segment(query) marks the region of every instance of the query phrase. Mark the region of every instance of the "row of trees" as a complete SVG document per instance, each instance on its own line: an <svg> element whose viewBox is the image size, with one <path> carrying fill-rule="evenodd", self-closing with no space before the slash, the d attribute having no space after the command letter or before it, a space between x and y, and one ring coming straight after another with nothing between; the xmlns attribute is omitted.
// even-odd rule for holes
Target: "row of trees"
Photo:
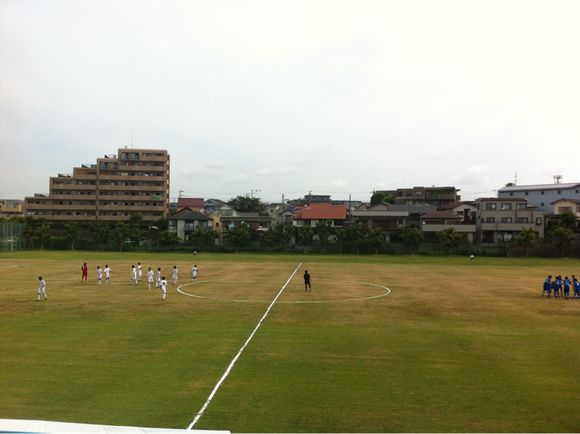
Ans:
<svg viewBox="0 0 580 434"><path fill-rule="evenodd" d="M265 232L256 231L244 224L224 233L221 239L218 233L212 230L198 230L190 234L188 242L182 243L173 232L168 231L167 220L161 220L151 226L144 222L140 214L133 214L128 222L102 222L49 224L38 220L26 220L22 234L27 248L94 249L132 250L137 248L167 250L179 248L203 250L247 250L286 251L290 250L347 253L429 253L427 246L434 253L449 253L460 251L464 253L471 248L477 254L477 246L469 246L465 236L451 228L440 231L435 237L427 239L418 227L402 226L387 239L385 233L358 223L345 227L336 228L327 223L321 223L315 226L295 227L289 224L275 226ZM577 236L578 229L575 215L567 213L547 224L545 240L539 240L534 229L525 229L512 239L503 244L508 254L560 256L580 253L580 241ZM241 198L246 200L247 209L254 209L259 199Z"/></svg>

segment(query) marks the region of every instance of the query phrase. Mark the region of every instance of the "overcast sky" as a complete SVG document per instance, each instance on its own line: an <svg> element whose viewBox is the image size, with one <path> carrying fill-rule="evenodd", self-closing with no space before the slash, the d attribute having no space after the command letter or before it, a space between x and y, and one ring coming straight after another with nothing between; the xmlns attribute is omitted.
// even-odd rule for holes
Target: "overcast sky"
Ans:
<svg viewBox="0 0 580 434"><path fill-rule="evenodd" d="M226 199L253 191L265 201L299 197L308 192L368 200L372 190L420 185L455 185L466 199L490 195L518 175L518 184L551 183L553 174L562 174L564 182L580 181L580 1L431 1L315 1L244 1L158 1L0 0L0 199L19 198L48 190L48 177L62 174L131 143L132 128L135 147L167 148L171 156L171 197L183 190L185 196Z"/></svg>

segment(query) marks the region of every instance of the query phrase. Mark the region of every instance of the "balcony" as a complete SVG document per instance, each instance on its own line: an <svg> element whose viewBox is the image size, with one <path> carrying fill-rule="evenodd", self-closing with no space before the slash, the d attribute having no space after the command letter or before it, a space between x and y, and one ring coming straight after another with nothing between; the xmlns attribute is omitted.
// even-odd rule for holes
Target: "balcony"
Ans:
<svg viewBox="0 0 580 434"><path fill-rule="evenodd" d="M58 190L96 190L96 185L94 184L62 184L52 185L51 183L51 191L55 189Z"/></svg>
<svg viewBox="0 0 580 434"><path fill-rule="evenodd" d="M164 192L169 188L164 184L159 186L155 185L137 185L133 186L117 185L100 185L99 190L105 192L102 194L107 194L106 191L141 191L145 190L152 191Z"/></svg>
<svg viewBox="0 0 580 434"><path fill-rule="evenodd" d="M99 211L125 212L154 212L165 213L165 206L156 206L148 205L150 206L142 205L121 205L99 205Z"/></svg>
<svg viewBox="0 0 580 434"><path fill-rule="evenodd" d="M144 181L150 182L152 181L163 182L167 180L167 176L149 176L127 175L122 175L119 174L115 175L99 175L99 180L105 180L129 182Z"/></svg>
<svg viewBox="0 0 580 434"><path fill-rule="evenodd" d="M481 223L481 231L494 231L517 232L521 231L525 229L532 229L536 232L543 225L536 225L533 223L505 223L497 222L495 223Z"/></svg>
<svg viewBox="0 0 580 434"><path fill-rule="evenodd" d="M420 229L424 232L440 232L440 231L452 228L459 233L475 233L476 229L476 225L464 224L422 224Z"/></svg>
<svg viewBox="0 0 580 434"><path fill-rule="evenodd" d="M65 204L59 205L61 204L36 204L34 205L27 205L26 207L27 211L40 210L55 210L62 211L60 210L69 211L95 211L96 205L78 205L73 204L73 205Z"/></svg>

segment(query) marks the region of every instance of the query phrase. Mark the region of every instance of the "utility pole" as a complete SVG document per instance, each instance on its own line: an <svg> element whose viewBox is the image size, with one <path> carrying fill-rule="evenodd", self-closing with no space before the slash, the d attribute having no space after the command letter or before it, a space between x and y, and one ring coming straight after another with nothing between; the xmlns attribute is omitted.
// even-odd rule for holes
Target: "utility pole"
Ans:
<svg viewBox="0 0 580 434"><path fill-rule="evenodd" d="M254 193L259 193L262 191L258 189L255 189L257 190L251 189L250 193L250 197L253 199L254 197Z"/></svg>

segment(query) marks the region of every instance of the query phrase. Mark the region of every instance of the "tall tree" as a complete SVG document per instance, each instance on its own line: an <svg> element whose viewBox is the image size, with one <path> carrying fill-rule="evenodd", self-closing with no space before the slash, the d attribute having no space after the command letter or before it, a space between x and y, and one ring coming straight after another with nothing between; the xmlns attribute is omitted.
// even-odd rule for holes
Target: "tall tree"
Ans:
<svg viewBox="0 0 580 434"><path fill-rule="evenodd" d="M42 248L43 250L48 243L51 237L51 229L49 225L45 223L36 227L35 232L35 234L39 241L41 250Z"/></svg>
<svg viewBox="0 0 580 434"><path fill-rule="evenodd" d="M423 242L424 238L423 234L419 228L412 226L406 226L399 227L395 235L395 239L401 240L410 249L413 254L422 242Z"/></svg>
<svg viewBox="0 0 580 434"><path fill-rule="evenodd" d="M265 212L265 206L261 202L259 198L254 198L246 196L238 196L234 198L227 202L229 206L240 212L254 212L262 214Z"/></svg>
<svg viewBox="0 0 580 434"><path fill-rule="evenodd" d="M251 244L252 236L252 230L249 225L243 223L238 226L228 231L228 238L233 246L237 249L247 247Z"/></svg>
<svg viewBox="0 0 580 434"><path fill-rule="evenodd" d="M78 223L74 222L71 222L64 225L64 235L68 242L70 246L71 250L74 250L76 242L80 239L80 228Z"/></svg>
<svg viewBox="0 0 580 434"><path fill-rule="evenodd" d="M515 242L524 249L524 255L528 256L527 255L529 249L537 239L537 233L531 228L526 228L519 232L515 238Z"/></svg>
<svg viewBox="0 0 580 434"><path fill-rule="evenodd" d="M555 229L551 231L550 236L553 244L558 248L560 256L563 256L564 252L571 244L575 240L576 236L574 232L568 227L563 225L558 225Z"/></svg>
<svg viewBox="0 0 580 434"><path fill-rule="evenodd" d="M443 230L442 230L437 233L437 238L439 243L447 248L448 254L451 254L451 251L462 243L465 242L465 238L464 234L458 232L453 228L448 228Z"/></svg>

